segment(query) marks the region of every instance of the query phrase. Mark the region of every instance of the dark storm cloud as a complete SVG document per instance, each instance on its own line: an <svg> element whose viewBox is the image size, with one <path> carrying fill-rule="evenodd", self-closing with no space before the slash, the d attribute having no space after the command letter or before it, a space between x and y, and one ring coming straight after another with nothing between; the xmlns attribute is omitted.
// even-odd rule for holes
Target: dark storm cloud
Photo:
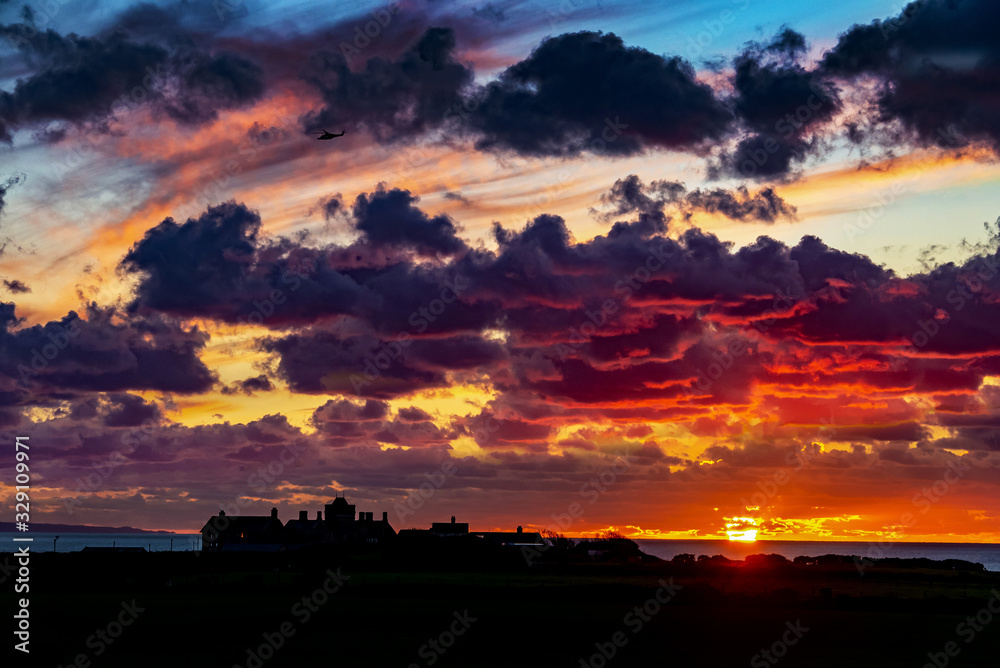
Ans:
<svg viewBox="0 0 1000 668"><path fill-rule="evenodd" d="M856 441L860 442L881 441L907 441L911 442L920 441L929 437L930 431L920 423L913 421L894 425L859 425L848 427L837 427L829 429L826 433L829 440L845 442ZM880 454L893 452L884 449Z"/></svg>
<svg viewBox="0 0 1000 668"><path fill-rule="evenodd" d="M25 175L17 175L6 178L8 179L0 183L0 216L3 215L6 204L6 196L9 190L14 186L20 183L25 179ZM0 120L0 142L4 142L4 138L2 120Z"/></svg>
<svg viewBox="0 0 1000 668"><path fill-rule="evenodd" d="M734 150L723 156L718 170L723 174L762 180L782 179L818 149L819 140L814 134L841 109L838 91L820 70L808 70L798 62L805 49L805 41L802 35L786 28L767 44L752 43L734 61L734 110L747 131Z"/></svg>
<svg viewBox="0 0 1000 668"><path fill-rule="evenodd" d="M911 352L957 355L983 354L997 351L1000 337L1000 256L996 252L975 256L961 265L943 264L925 273L901 279L864 256L831 249L814 237L806 237L792 251L791 257L798 262L809 297L804 301L810 306L775 324L775 332L813 342L868 342L888 344L894 342L908 346Z"/></svg>
<svg viewBox="0 0 1000 668"><path fill-rule="evenodd" d="M225 318L225 295L246 279L252 266L261 222L258 214L241 205L229 202L209 209L196 220L192 219L181 225L169 217L148 232L124 257L121 266L128 271L146 273L138 290L139 298L132 308L144 307L169 313L206 314L214 313ZM259 295L250 293L248 297L262 296L265 292L262 288Z"/></svg>
<svg viewBox="0 0 1000 668"><path fill-rule="evenodd" d="M796 217L797 209L782 198L771 188L763 188L753 194L743 185L729 191L721 188L688 191L682 182L654 181L647 186L634 174L617 181L608 193L602 196L602 202L610 206L610 210L600 214L602 218L609 220L624 214L637 213L656 231L663 231L660 227L666 223L665 209L672 208L683 214L688 219L696 212L720 214L732 220L770 223L780 218L792 219Z"/></svg>
<svg viewBox="0 0 1000 668"><path fill-rule="evenodd" d="M308 324L324 318L347 315L367 320L379 332L413 331L418 334L481 328L497 315L483 301L428 315L418 312L436 300L456 301L463 289L458 275L465 265L459 261L448 265L415 263L412 251L446 253L464 246L454 235L454 224L445 216L431 217L416 208L408 190L381 190L359 196L352 210L357 217L348 219L362 235L361 243L313 249L285 239L265 243L259 237L260 215L241 204L230 202L208 208L200 217L178 224L170 217L148 232L121 261L122 269L142 276L134 300L128 305L131 312L161 311L179 316L205 316L227 321L282 327L292 324ZM387 245L397 249L388 254L381 251Z"/></svg>
<svg viewBox="0 0 1000 668"><path fill-rule="evenodd" d="M388 190L382 184L373 193L357 195L352 211L356 226L368 242L377 245L396 245L413 248L420 252L432 254L452 254L464 248L465 244L456 235L456 222L443 213L432 218L415 206L419 199L408 191L395 188Z"/></svg>
<svg viewBox="0 0 1000 668"><path fill-rule="evenodd" d="M165 99L162 105L163 110L172 118L183 124L197 125L212 121L217 117L219 109L236 108L260 99L265 91L262 68L238 54L222 52L214 55L194 50L193 52L179 54L174 65L183 93L175 97Z"/></svg>
<svg viewBox="0 0 1000 668"><path fill-rule="evenodd" d="M243 380L235 382L222 388L221 392L224 394L235 394L238 392L251 396L258 392L269 392L275 389L269 378L266 375L262 374L258 376L247 378Z"/></svg>
<svg viewBox="0 0 1000 668"><path fill-rule="evenodd" d="M213 49L181 27L172 12L146 5L125 13L113 27L96 36L62 35L50 29L39 31L24 24L0 25L0 36L16 44L31 73L19 79L11 91L0 91L0 140L10 142L10 130L22 127L37 127L53 121L80 124L92 123L106 131L109 119L123 110L145 105L184 124L201 124L215 119L220 110L237 108L261 99L265 89L263 70L246 56Z"/></svg>
<svg viewBox="0 0 1000 668"><path fill-rule="evenodd" d="M327 447L347 447L367 442L388 445L406 445L410 447L445 447L457 434L434 424L428 414L416 408L403 409L391 417L388 403L369 399L360 405L343 399L329 401L314 411L311 422L316 429L319 440Z"/></svg>
<svg viewBox="0 0 1000 668"><path fill-rule="evenodd" d="M147 402L141 397L129 394L110 394L109 398L111 403L111 409L103 416L103 424L107 427L132 427L139 426L148 421L158 421L161 417L160 409L156 404Z"/></svg>
<svg viewBox="0 0 1000 668"><path fill-rule="evenodd" d="M31 288L21 281L16 279L12 280L3 279L3 284L9 292L16 294L31 292Z"/></svg>
<svg viewBox="0 0 1000 668"><path fill-rule="evenodd" d="M328 221L332 220L345 211L345 207L342 195L339 193L323 199L319 202L319 210L322 211L324 219Z"/></svg>
<svg viewBox="0 0 1000 668"><path fill-rule="evenodd" d="M364 127L381 142L412 136L436 127L442 123L448 110L460 101L461 91L472 82L473 71L455 59L455 34L450 28L429 28L412 47L393 60L380 56L369 58L359 72L352 71L345 54L328 50L321 51L313 56L301 76L319 90L325 104L323 108L306 115L304 129L309 132L325 128L335 132L348 127Z"/></svg>
<svg viewBox="0 0 1000 668"><path fill-rule="evenodd" d="M907 5L897 16L865 25L855 25L842 35L834 48L825 54L821 66L826 73L846 79L872 76L879 82L871 132L862 134L864 139L878 139L892 122L900 124L907 136L919 144L953 148L982 141L996 151L1000 145L1000 102L994 93L1000 86L1000 47L994 27L1000 19L1000 6L989 0L924 0ZM888 139L898 140L889 126Z"/></svg>
<svg viewBox="0 0 1000 668"><path fill-rule="evenodd" d="M584 152L630 155L649 147L700 152L707 143L729 134L732 115L708 86L697 81L691 64L678 57L663 57L637 47L628 47L614 34L579 32L546 39L526 59L505 70L496 81L471 95L462 108L452 111L477 136L476 145L480 149L534 156L575 155Z"/></svg>
<svg viewBox="0 0 1000 668"><path fill-rule="evenodd" d="M652 397L694 407L716 403L747 404L757 379L799 387L861 383L883 391L964 392L977 389L987 371L968 362L952 365L931 355L985 355L996 351L1000 333L1000 272L995 255L981 255L960 266L946 265L903 279L863 255L839 251L808 235L792 248L767 236L739 249L694 227L672 239L661 232L667 203L755 215L764 220L786 205L748 195L685 190L681 184L660 181L648 187L630 176L617 182L604 202L621 218L607 235L576 243L561 217L541 214L519 231L495 226L496 251L473 249L420 261L413 251L451 248L455 223L422 213L408 192L383 188L359 197L360 207L336 214L355 226L363 239L348 245L310 248L301 241L260 239L260 217L244 206L229 202L181 225L169 219L152 229L127 255L122 266L141 274L131 311L240 322L257 312L259 323L274 329L301 328L263 341L260 348L276 358L275 372L295 392L389 399L473 379L486 372L500 391L528 390L555 402L606 405ZM784 362L780 349L820 346L869 346L870 366L841 373L834 367L819 375ZM711 382L707 375L720 352L738 348L724 382ZM298 287L280 284L281 274L293 268ZM889 355L909 357L900 367Z"/></svg>
<svg viewBox="0 0 1000 668"><path fill-rule="evenodd" d="M187 330L161 316L154 315L140 319L128 319L124 323L114 310L90 306L86 321L72 311L61 320L12 331L13 305L5 305L6 325L0 337L0 374L38 393L81 391L161 390L182 393L204 392L214 384L215 378L198 357L208 339L207 335L195 328Z"/></svg>
<svg viewBox="0 0 1000 668"><path fill-rule="evenodd" d="M332 332L307 330L278 339L267 339L262 344L262 349L278 356L278 373L294 392L324 394L334 393L383 399L410 394L421 389L446 386L446 376L439 370L418 369L405 359L392 359L388 351L397 349L372 336L341 337Z"/></svg>

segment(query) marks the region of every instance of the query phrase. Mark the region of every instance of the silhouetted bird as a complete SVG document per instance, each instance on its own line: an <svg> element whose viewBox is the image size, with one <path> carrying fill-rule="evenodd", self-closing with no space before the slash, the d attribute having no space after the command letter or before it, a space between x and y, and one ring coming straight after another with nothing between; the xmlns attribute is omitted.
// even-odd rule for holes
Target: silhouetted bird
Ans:
<svg viewBox="0 0 1000 668"><path fill-rule="evenodd" d="M346 133L343 129L339 134L330 133L324 129L321 135L316 138L319 140L329 140L338 137L342 136Z"/></svg>

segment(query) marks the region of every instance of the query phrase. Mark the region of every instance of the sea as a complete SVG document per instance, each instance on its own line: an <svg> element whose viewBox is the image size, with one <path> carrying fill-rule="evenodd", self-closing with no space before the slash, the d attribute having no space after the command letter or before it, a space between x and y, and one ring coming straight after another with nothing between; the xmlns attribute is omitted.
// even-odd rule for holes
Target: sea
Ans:
<svg viewBox="0 0 1000 668"><path fill-rule="evenodd" d="M784 540L779 541L759 540L752 542L716 540L634 539L643 552L669 561L678 554L709 555L721 555L730 559L741 560L748 555L761 554L778 554L790 560L800 556L816 557L828 554L872 558L925 558L935 560L956 559L982 564L987 571L1000 571L1000 544L968 543L873 542L796 541Z"/></svg>
<svg viewBox="0 0 1000 668"><path fill-rule="evenodd" d="M874 558L885 557L899 558L958 559L981 564L989 571L1000 572L1000 544L892 542L776 541L760 540L753 542L719 540L635 539L643 552L667 560L684 553L709 556L720 555L737 561L754 554L779 554L790 560L800 556L820 556L828 554ZM30 543L14 542L13 538L24 538L26 534L0 533L0 552L15 551L18 546L29 544L32 552L75 552L87 547L142 547L154 552L175 551L196 551L201 549L201 535L196 533L157 533L153 534L131 533L54 533L32 532L27 535L33 539Z"/></svg>
<svg viewBox="0 0 1000 668"><path fill-rule="evenodd" d="M197 551L201 549L201 534L161 533L101 533L67 532L60 533L31 532L27 533L0 533L0 552L16 551L19 546L30 545L31 552L73 552L80 551L87 547L141 547L154 552L171 551ZM26 537L32 538L31 542L15 541Z"/></svg>

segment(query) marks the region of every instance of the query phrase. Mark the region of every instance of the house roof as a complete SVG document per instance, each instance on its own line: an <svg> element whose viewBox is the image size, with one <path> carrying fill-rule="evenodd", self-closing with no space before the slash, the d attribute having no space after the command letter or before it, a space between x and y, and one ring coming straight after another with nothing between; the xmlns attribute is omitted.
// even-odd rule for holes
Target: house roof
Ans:
<svg viewBox="0 0 1000 668"><path fill-rule="evenodd" d="M279 519L270 516L214 516L206 523L202 530L210 529L217 532L220 531L219 524L224 520L228 520L228 526L223 530L228 531L238 530L247 531L264 531L270 528L271 522L276 523L280 528L281 524Z"/></svg>
<svg viewBox="0 0 1000 668"><path fill-rule="evenodd" d="M286 529L305 531L323 530L327 527L322 520L314 519L305 520L295 519L290 519L284 525Z"/></svg>
<svg viewBox="0 0 1000 668"><path fill-rule="evenodd" d="M514 544L545 544L539 532L477 532L474 534L485 539L496 542Z"/></svg>

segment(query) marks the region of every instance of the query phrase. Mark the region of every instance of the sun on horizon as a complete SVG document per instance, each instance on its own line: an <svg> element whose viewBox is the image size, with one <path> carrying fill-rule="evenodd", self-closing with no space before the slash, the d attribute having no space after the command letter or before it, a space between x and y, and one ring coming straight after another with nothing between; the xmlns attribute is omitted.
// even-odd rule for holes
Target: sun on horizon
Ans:
<svg viewBox="0 0 1000 668"><path fill-rule="evenodd" d="M729 541L740 542L755 542L759 530L757 520L750 517L735 517L727 519L725 531Z"/></svg>

